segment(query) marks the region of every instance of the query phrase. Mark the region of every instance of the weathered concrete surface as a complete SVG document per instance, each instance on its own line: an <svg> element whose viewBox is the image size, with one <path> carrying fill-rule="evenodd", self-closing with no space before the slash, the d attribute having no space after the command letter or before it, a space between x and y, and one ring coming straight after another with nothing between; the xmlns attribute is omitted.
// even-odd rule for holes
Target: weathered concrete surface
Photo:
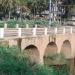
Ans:
<svg viewBox="0 0 75 75"><path fill-rule="evenodd" d="M64 53L65 58L70 59L68 65L70 65L70 75L71 75L75 74L75 69L74 71L75 65L75 60L73 59L75 56L75 35L73 34L65 34L67 35L64 34L60 35L62 34L57 34L55 35L51 35L47 36L49 35L42 36L28 37L22 38L12 39L8 38L10 39L6 39L0 40L0 45L11 46L17 46L22 49L21 50L21 51L27 53L28 55L28 56L33 64L37 63L42 64L44 64L44 57L47 56L58 54L62 53L63 55Z"/></svg>
<svg viewBox="0 0 75 75"><path fill-rule="evenodd" d="M14 39L4 39L4 41L0 40L2 42L6 42L6 46L8 43L8 46L19 46L17 47L21 48L22 51L24 51L27 47L31 45L36 47L37 49L35 50L39 51L35 53L38 53L38 57L36 58L39 58L39 63L43 63L42 64L44 63L43 57L48 53L53 54L58 54L63 53L66 58L71 59L69 58L74 58L75 54L75 35L73 34L65 34L67 35L63 34L57 34L55 35L51 35L47 36L49 35L39 36L31 37L27 37L20 39L22 38ZM32 51L34 51L33 49Z"/></svg>

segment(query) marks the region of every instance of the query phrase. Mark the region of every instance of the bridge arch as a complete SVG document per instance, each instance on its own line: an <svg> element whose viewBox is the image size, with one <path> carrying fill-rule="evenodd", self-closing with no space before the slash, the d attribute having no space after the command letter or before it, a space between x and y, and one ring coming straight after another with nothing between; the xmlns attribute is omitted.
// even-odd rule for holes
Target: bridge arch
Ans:
<svg viewBox="0 0 75 75"><path fill-rule="evenodd" d="M44 64L50 64L51 62L50 56L51 57L57 54L58 47L57 46L55 42L51 42L47 44L44 55L43 60L44 58Z"/></svg>
<svg viewBox="0 0 75 75"><path fill-rule="evenodd" d="M71 55L71 50L72 52L71 47L71 42L69 40L65 40L62 45L61 50L60 54L61 53L66 57L64 58L70 59Z"/></svg>
<svg viewBox="0 0 75 75"><path fill-rule="evenodd" d="M35 45L29 44L31 45L26 46L24 50L26 56L29 58L30 62L32 65L40 63L39 62L39 57L40 57L38 49Z"/></svg>

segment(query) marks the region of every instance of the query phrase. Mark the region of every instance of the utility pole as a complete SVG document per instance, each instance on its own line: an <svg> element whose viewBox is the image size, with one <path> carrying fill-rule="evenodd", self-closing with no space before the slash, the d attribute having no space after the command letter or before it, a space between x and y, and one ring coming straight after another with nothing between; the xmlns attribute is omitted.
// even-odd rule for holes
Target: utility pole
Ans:
<svg viewBox="0 0 75 75"><path fill-rule="evenodd" d="M50 0L49 3L49 28L51 25L51 17L52 11L51 4L52 6L52 1Z"/></svg>
<svg viewBox="0 0 75 75"><path fill-rule="evenodd" d="M10 21L11 14L12 2L12 0L9 0L9 19Z"/></svg>

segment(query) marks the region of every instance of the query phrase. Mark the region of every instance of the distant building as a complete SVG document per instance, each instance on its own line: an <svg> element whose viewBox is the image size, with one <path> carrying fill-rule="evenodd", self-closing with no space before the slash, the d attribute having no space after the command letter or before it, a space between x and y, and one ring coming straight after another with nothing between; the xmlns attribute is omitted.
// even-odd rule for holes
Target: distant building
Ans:
<svg viewBox="0 0 75 75"><path fill-rule="evenodd" d="M52 21L56 21L61 19L62 11L63 10L65 9L61 9L61 11L58 6L58 3L56 2L52 2L51 8L51 12L48 10L46 10L41 13L44 18L46 19L50 19L50 17Z"/></svg>

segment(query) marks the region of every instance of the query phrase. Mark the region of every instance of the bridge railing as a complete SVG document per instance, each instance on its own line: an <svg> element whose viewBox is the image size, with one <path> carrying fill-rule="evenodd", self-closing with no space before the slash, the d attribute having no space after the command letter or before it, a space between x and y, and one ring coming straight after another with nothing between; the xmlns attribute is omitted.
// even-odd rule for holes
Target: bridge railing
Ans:
<svg viewBox="0 0 75 75"><path fill-rule="evenodd" d="M11 38L16 37L18 36L18 29L10 28L6 28L8 29L4 29L4 35L2 36L7 37L13 37Z"/></svg>
<svg viewBox="0 0 75 75"><path fill-rule="evenodd" d="M20 28L16 27L18 28L0 28L0 38L16 38L29 37L33 36L33 37L37 36L50 35L63 34L75 34L75 27L66 27L52 28L34 28L36 27L32 28Z"/></svg>

